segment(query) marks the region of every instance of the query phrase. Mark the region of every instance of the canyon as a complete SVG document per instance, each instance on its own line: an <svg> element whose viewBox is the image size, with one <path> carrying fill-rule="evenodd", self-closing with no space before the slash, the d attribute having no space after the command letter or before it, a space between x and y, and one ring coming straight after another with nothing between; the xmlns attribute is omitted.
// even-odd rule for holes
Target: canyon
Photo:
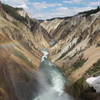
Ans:
<svg viewBox="0 0 100 100"><path fill-rule="evenodd" d="M40 85L37 79L37 75L36 73L39 69L39 68L43 54L41 51L45 48L49 51L48 59L60 69L64 75L70 82L71 83L69 87L66 86L65 91L70 93L72 95L77 99L81 98L84 100L99 100L100 98L100 94L94 92L94 90L89 87L85 80L89 77L96 76L100 75L100 7L97 8L89 11L78 13L77 15L69 17L61 18L56 18L42 21L32 18L30 18L28 14L21 8L15 8L5 4L0 3L0 100L33 100L31 99L38 95L36 94L39 92L38 89Z"/></svg>

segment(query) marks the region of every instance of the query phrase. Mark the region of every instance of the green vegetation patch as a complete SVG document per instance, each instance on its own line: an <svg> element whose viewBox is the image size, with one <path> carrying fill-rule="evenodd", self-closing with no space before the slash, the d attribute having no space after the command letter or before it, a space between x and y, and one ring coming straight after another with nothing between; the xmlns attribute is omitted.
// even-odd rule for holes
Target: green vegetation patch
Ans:
<svg viewBox="0 0 100 100"><path fill-rule="evenodd" d="M74 45L61 55L59 59L58 60L62 59L63 57L75 47L75 43Z"/></svg>
<svg viewBox="0 0 100 100"><path fill-rule="evenodd" d="M84 14L85 17L87 17L91 15L92 14L94 14L100 11L100 7L99 6L95 9L91 10L79 13L80 14Z"/></svg>
<svg viewBox="0 0 100 100"><path fill-rule="evenodd" d="M20 21L23 22L27 21L28 20L24 17L18 14L17 11L18 10L23 9L21 8L15 8L10 6L6 4L2 4L4 11L10 15L11 16L15 18L15 19Z"/></svg>
<svg viewBox="0 0 100 100"><path fill-rule="evenodd" d="M93 65L86 73L89 75L94 75L95 76L100 75L100 59L94 64Z"/></svg>
<svg viewBox="0 0 100 100"><path fill-rule="evenodd" d="M87 60L87 59L80 58L82 59L78 59L73 65L74 69L76 69L82 66Z"/></svg>
<svg viewBox="0 0 100 100"><path fill-rule="evenodd" d="M85 80L86 80L85 77L83 77L81 78L72 85L71 90L73 94L75 97L79 97L88 87L89 89L89 87Z"/></svg>

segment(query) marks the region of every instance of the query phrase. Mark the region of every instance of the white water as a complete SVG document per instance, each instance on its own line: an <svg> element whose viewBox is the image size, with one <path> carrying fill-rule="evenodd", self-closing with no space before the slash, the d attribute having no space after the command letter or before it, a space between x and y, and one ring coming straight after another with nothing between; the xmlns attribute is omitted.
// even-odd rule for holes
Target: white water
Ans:
<svg viewBox="0 0 100 100"><path fill-rule="evenodd" d="M41 59L40 72L38 72L38 80L41 86L40 91L38 95L34 100L73 100L73 98L68 94L64 92L64 87L66 83L65 77L63 75L55 66L55 65L51 63L51 62L47 60L48 56L48 51L44 50L45 51L42 51L44 55L43 55Z"/></svg>
<svg viewBox="0 0 100 100"><path fill-rule="evenodd" d="M42 50L43 55L41 59L41 63L42 62L46 59L44 58L48 58L48 54L49 54L47 50Z"/></svg>

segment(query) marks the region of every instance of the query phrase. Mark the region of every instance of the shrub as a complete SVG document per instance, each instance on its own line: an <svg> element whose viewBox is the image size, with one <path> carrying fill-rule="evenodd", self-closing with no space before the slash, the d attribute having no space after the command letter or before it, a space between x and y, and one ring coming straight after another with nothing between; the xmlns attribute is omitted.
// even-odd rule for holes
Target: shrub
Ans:
<svg viewBox="0 0 100 100"><path fill-rule="evenodd" d="M91 10L79 13L80 14L84 14L85 17L87 17L91 15L92 14L96 13L100 11L100 7L99 6L95 9Z"/></svg>
<svg viewBox="0 0 100 100"><path fill-rule="evenodd" d="M89 75L95 75L96 76L100 74L100 59L94 64L93 65L86 73Z"/></svg>
<svg viewBox="0 0 100 100"><path fill-rule="evenodd" d="M85 59L80 58L82 59L78 59L73 65L74 68L76 69L82 66L87 60Z"/></svg>

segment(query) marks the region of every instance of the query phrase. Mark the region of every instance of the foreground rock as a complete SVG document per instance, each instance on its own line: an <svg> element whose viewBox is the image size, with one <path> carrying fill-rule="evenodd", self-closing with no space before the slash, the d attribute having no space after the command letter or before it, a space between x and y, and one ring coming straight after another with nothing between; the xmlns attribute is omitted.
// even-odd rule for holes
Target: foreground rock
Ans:
<svg viewBox="0 0 100 100"><path fill-rule="evenodd" d="M94 88L98 94L99 92L100 94L100 76L96 76L98 77L91 77L86 80L86 81L89 85L89 86Z"/></svg>

